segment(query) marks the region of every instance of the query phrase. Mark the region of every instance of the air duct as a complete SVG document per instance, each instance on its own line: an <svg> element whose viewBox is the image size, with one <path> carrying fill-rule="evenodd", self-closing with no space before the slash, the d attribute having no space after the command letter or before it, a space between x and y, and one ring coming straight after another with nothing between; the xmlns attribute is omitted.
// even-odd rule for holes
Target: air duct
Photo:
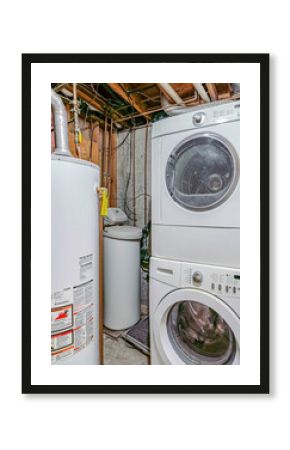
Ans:
<svg viewBox="0 0 290 450"><path fill-rule="evenodd" d="M53 111L54 115L54 119L55 137L56 143L55 154L66 156L71 156L71 153L69 149L68 134L67 113L64 105L59 95L56 94L54 90L51 90L51 104Z"/></svg>

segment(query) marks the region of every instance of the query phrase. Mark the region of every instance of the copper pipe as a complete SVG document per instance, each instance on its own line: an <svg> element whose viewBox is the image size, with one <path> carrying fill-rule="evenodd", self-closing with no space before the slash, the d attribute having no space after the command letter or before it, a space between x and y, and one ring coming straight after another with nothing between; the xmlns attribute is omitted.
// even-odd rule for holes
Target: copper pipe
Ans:
<svg viewBox="0 0 290 450"><path fill-rule="evenodd" d="M106 143L106 136L107 120L107 116L105 116L105 121L103 135L102 146L102 150L100 156L100 186L104 186L104 159Z"/></svg>
<svg viewBox="0 0 290 450"><path fill-rule="evenodd" d="M147 175L148 155L148 137L149 131L148 122L147 125L145 132L145 139L144 158L144 226L147 224L148 220L147 214L148 216L147 207Z"/></svg>
<svg viewBox="0 0 290 450"><path fill-rule="evenodd" d="M189 98L184 99L184 103L189 106L193 105L194 107L196 104L198 100L199 102L199 98L197 90L195 88L194 96L192 96Z"/></svg>
<svg viewBox="0 0 290 450"><path fill-rule="evenodd" d="M108 187L108 192L109 206L110 204L111 186L111 175L112 157L112 149L113 131L113 121L111 118L110 123L110 131L109 144L108 171L108 184L107 189Z"/></svg>
<svg viewBox="0 0 290 450"><path fill-rule="evenodd" d="M104 132L104 152L103 159L104 157L103 168L103 186L107 188L107 184L108 168L108 157L107 153L108 149L108 137L107 132L108 118L106 121L106 124Z"/></svg>
<svg viewBox="0 0 290 450"><path fill-rule="evenodd" d="M103 230L104 226L103 217L99 214L99 262L98 268L99 270L98 276L99 288L98 287L99 298L98 312L99 314L98 323L99 329L98 328L99 351L99 364L102 365L104 364L104 352L103 331L103 327L104 305L104 269L103 246ZM102 192L98 191L99 204L101 200L101 193Z"/></svg>
<svg viewBox="0 0 290 450"><path fill-rule="evenodd" d="M148 128L152 127L152 124L149 122L146 123L146 124L138 126L132 127L130 127L130 129L131 131L141 129L148 127Z"/></svg>
<svg viewBox="0 0 290 450"><path fill-rule="evenodd" d="M77 91L77 84L73 82L73 102L74 122L74 137L75 147L76 153L79 158L81 158L81 154L80 137L80 130L78 114L78 110Z"/></svg>
<svg viewBox="0 0 290 450"><path fill-rule="evenodd" d="M135 130L133 130L132 133L132 137L131 144L132 142L131 148L132 152L131 157L132 155L132 168L133 172L132 181L132 189L133 217L133 226L136 226L136 188L135 183L136 179L135 164L135 139Z"/></svg>

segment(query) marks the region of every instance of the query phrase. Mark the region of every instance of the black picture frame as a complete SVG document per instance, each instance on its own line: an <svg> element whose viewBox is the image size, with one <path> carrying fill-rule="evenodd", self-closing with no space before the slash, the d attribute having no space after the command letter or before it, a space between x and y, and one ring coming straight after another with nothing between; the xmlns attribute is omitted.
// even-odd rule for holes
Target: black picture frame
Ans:
<svg viewBox="0 0 290 450"><path fill-rule="evenodd" d="M22 393L43 394L167 394L248 394L269 393L269 59L269 54L22 54L22 61L22 229ZM130 385L32 385L31 380L31 67L32 63L121 63L214 63L218 64L229 63L252 63L260 65L260 223L260 312L260 384L254 385Z"/></svg>

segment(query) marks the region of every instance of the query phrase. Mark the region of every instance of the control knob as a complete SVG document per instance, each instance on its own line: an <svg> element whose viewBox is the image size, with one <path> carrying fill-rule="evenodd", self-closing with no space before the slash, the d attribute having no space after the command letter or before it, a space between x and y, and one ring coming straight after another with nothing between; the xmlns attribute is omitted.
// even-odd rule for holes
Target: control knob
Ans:
<svg viewBox="0 0 290 450"><path fill-rule="evenodd" d="M203 113L198 113L193 116L193 123L197 125L201 125L204 121L205 117L205 114Z"/></svg>
<svg viewBox="0 0 290 450"><path fill-rule="evenodd" d="M195 286L200 286L202 282L203 278L201 273L197 271L193 273L192 277L192 281Z"/></svg>

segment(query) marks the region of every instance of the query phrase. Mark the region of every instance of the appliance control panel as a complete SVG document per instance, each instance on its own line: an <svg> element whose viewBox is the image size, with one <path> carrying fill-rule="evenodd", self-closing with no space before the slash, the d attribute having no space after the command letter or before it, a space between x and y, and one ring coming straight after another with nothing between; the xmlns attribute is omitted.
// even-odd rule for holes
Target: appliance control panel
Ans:
<svg viewBox="0 0 290 450"><path fill-rule="evenodd" d="M214 266L206 265L194 265L185 263L182 265L181 276L181 287L191 287L203 289L216 295L219 295L231 297L240 297L240 271L236 269L224 268L221 269Z"/></svg>
<svg viewBox="0 0 290 450"><path fill-rule="evenodd" d="M214 124L233 121L236 121L240 119L240 101L234 101L236 102L224 103L219 105L213 106L210 109L207 105L193 113L192 117L192 121L193 125L199 128L201 127L208 126Z"/></svg>

